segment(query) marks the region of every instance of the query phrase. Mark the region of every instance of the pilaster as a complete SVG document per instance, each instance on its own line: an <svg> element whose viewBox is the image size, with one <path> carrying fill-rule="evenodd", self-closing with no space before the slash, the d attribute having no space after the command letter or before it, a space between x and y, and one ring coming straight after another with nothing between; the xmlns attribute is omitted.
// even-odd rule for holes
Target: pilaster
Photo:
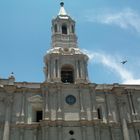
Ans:
<svg viewBox="0 0 140 140"><path fill-rule="evenodd" d="M83 102L83 98L81 90L81 88L80 86L78 90L79 94L79 98L80 108L80 118L81 120L85 120L86 118L85 109L84 111Z"/></svg>
<svg viewBox="0 0 140 140"><path fill-rule="evenodd" d="M19 132L20 130L20 140L24 140L24 128L20 128Z"/></svg>
<svg viewBox="0 0 140 140"><path fill-rule="evenodd" d="M23 97L21 97L22 99L22 104L21 107L22 105L20 116L20 123L24 123L25 121L25 90L23 90L23 92L21 96Z"/></svg>
<svg viewBox="0 0 140 140"><path fill-rule="evenodd" d="M86 127L87 126L81 126L82 136L82 140L88 140L87 136Z"/></svg>
<svg viewBox="0 0 140 140"><path fill-rule="evenodd" d="M58 104L56 105L58 105L57 110L57 120L62 120L62 107L61 98L62 100L61 95L61 88L59 87L57 87L57 98L58 96L57 100Z"/></svg>
<svg viewBox="0 0 140 140"><path fill-rule="evenodd" d="M49 120L50 118L49 104L49 89L47 88L46 87L44 91L45 93L45 109L44 118L45 120Z"/></svg>
<svg viewBox="0 0 140 140"><path fill-rule="evenodd" d="M58 129L58 140L63 140L62 132L62 128L63 129L61 125L59 125L57 129Z"/></svg>
<svg viewBox="0 0 140 140"><path fill-rule="evenodd" d="M5 86L6 96L4 100L5 106L5 118L4 129L3 136L3 140L9 140L10 138L10 126L11 112L13 99L14 95L13 95L16 89L16 87L11 85L7 86Z"/></svg>
<svg viewBox="0 0 140 140"><path fill-rule="evenodd" d="M91 96L90 100L91 98L92 111L92 118L93 120L97 120L98 118L96 107L96 96L95 87L90 87L89 91L90 93L90 98Z"/></svg>

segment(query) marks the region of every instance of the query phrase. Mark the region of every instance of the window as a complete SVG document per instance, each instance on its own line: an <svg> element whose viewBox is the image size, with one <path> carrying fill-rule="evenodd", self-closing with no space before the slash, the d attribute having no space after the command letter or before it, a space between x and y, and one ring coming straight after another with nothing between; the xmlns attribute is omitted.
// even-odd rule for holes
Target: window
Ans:
<svg viewBox="0 0 140 140"><path fill-rule="evenodd" d="M66 103L70 104L68 105L73 105L76 101L76 100L75 96L71 95L68 95L66 98ZM70 134L74 133L72 130L68 133L72 133Z"/></svg>
<svg viewBox="0 0 140 140"><path fill-rule="evenodd" d="M74 131L72 130L70 130L69 133L70 135L74 135Z"/></svg>
<svg viewBox="0 0 140 140"><path fill-rule="evenodd" d="M101 108L98 108L97 111L98 115L98 119L102 119L102 112Z"/></svg>
<svg viewBox="0 0 140 140"><path fill-rule="evenodd" d="M42 111L36 111L36 122L40 122L38 121L42 120L42 115L43 117L42 113L43 115Z"/></svg>
<svg viewBox="0 0 140 140"><path fill-rule="evenodd" d="M62 25L62 34L67 34L67 26L66 25Z"/></svg>
<svg viewBox="0 0 140 140"><path fill-rule="evenodd" d="M67 67L62 67L61 72L61 81L64 83L73 83L74 81L74 72L72 68L70 67L65 66Z"/></svg>

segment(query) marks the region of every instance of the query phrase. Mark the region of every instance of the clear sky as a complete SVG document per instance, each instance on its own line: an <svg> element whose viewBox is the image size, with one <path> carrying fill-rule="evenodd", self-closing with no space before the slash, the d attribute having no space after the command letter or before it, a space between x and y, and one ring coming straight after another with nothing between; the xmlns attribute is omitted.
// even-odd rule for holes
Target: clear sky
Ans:
<svg viewBox="0 0 140 140"><path fill-rule="evenodd" d="M140 0L81 0L65 0L65 9L69 15L76 20L76 31L78 38L78 45L83 51L89 55L89 78L91 82L98 83L119 83L140 84L140 14ZM1 0L0 3L0 78L7 78L13 71L17 81L38 82L44 81L43 67L44 65L43 61L43 57L48 49L50 48L51 38L51 22L52 18L58 14L60 6L59 7L60 0ZM127 60L128 62L124 64L119 63L124 60Z"/></svg>

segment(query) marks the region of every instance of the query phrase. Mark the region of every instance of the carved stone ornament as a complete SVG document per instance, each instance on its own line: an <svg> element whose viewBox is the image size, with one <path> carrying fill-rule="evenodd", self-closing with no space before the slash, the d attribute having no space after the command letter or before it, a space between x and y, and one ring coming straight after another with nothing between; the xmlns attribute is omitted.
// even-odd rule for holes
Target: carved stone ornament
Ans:
<svg viewBox="0 0 140 140"><path fill-rule="evenodd" d="M41 103L43 102L43 101L42 97L40 95L36 95L31 97L28 99L29 102L33 102L38 103L36 102Z"/></svg>
<svg viewBox="0 0 140 140"><path fill-rule="evenodd" d="M28 100L31 104L33 108L37 109L41 109L43 105L43 100L41 96L40 95L36 95L34 96L33 96L29 98L28 99Z"/></svg>
<svg viewBox="0 0 140 140"><path fill-rule="evenodd" d="M7 93L14 93L16 90L16 86L10 85L6 85L5 84L4 89L6 92Z"/></svg>

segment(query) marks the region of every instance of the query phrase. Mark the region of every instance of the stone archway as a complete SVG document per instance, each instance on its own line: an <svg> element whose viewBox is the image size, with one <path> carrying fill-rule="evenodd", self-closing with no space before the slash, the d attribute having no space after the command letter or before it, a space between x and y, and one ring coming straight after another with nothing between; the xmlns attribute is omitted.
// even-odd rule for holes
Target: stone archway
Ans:
<svg viewBox="0 0 140 140"><path fill-rule="evenodd" d="M62 65L61 72L61 81L64 83L74 83L74 70L72 66L70 65L64 65L63 67Z"/></svg>

